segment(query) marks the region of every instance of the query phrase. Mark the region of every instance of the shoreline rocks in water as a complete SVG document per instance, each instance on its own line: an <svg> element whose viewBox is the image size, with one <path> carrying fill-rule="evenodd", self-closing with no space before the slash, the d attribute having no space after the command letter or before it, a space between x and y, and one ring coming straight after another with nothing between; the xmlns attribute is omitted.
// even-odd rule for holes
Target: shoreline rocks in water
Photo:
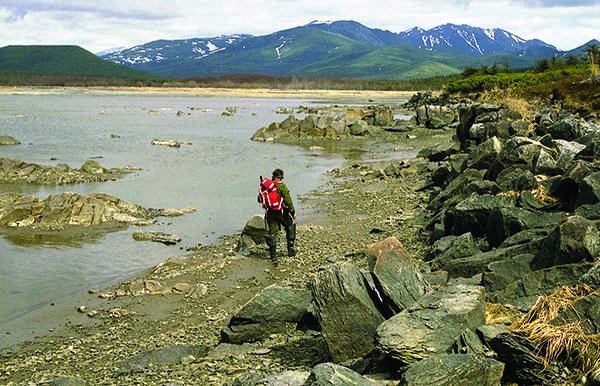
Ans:
<svg viewBox="0 0 600 386"><path fill-rule="evenodd" d="M78 169L74 169L65 164L59 164L56 166L49 166L32 163L5 157L0 157L0 182L7 183L12 183L21 182L35 184L62 185L70 184L87 183L104 182L118 179L129 173L139 170L139 168L131 167L114 168L110 169L102 167L97 161L91 159L87 161Z"/></svg>
<svg viewBox="0 0 600 386"><path fill-rule="evenodd" d="M189 145L193 144L191 142L176 140L171 139L167 140L163 139L155 139L151 141L152 146L153 145L170 147L179 148L183 145Z"/></svg>
<svg viewBox="0 0 600 386"><path fill-rule="evenodd" d="M22 143L17 139L11 136L5 135L0 135L0 146L9 146L18 145Z"/></svg>
<svg viewBox="0 0 600 386"><path fill-rule="evenodd" d="M105 193L95 193L87 195L67 192L58 194L53 194L42 200L34 196L29 196L18 194L0 194L0 229L11 229L48 230L57 231L69 227L85 227L113 223L143 226L153 224L156 217L171 217L178 216L193 212L194 208L180 209L157 209L145 208Z"/></svg>
<svg viewBox="0 0 600 386"><path fill-rule="evenodd" d="M258 130L252 135L251 141L278 142L294 140L305 138L334 138L351 136L362 137L379 134L385 130L397 131L400 123L394 119L393 110L389 107L370 106L365 108L357 108L343 112L336 111L321 115L311 114L299 120L295 115L290 115L281 122L274 122Z"/></svg>

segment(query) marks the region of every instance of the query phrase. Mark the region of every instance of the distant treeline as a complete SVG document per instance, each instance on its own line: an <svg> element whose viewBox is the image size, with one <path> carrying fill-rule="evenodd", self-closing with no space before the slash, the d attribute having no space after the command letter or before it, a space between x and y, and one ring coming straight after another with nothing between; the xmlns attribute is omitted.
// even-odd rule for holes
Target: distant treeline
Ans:
<svg viewBox="0 0 600 386"><path fill-rule="evenodd" d="M165 81L164 79L154 78L109 77L64 76L60 75L33 75L11 74L0 74L0 86L23 87L29 86L38 87L161 87Z"/></svg>
<svg viewBox="0 0 600 386"><path fill-rule="evenodd" d="M67 87L159 87L228 88L249 88L286 89L315 90L319 89L338 90L365 90L404 91L439 90L453 77L449 76L409 80L374 80L327 78L310 78L287 76L282 77L250 74L215 77L183 79L147 78L119 77L94 77L47 75L40 76L16 74L0 74L0 86Z"/></svg>
<svg viewBox="0 0 600 386"><path fill-rule="evenodd" d="M168 85L175 86L202 87L233 88L256 88L309 90L313 89L338 90L367 90L400 91L439 90L453 77L448 76L423 79L405 80L374 80L339 78L316 78L285 76L274 76L251 74L242 74L219 77L194 78L183 80L168 81Z"/></svg>

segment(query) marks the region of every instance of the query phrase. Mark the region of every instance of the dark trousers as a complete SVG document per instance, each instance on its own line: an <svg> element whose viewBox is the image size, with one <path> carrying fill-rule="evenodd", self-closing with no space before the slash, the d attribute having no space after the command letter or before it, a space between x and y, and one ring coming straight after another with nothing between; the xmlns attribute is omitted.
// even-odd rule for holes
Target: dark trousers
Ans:
<svg viewBox="0 0 600 386"><path fill-rule="evenodd" d="M276 250L279 234L281 227L285 231L288 253L291 256L295 255L296 251L294 245L296 237L296 226L290 213L285 210L277 211L268 210L265 215L265 220L268 232L264 239L269 247L271 260L276 258Z"/></svg>

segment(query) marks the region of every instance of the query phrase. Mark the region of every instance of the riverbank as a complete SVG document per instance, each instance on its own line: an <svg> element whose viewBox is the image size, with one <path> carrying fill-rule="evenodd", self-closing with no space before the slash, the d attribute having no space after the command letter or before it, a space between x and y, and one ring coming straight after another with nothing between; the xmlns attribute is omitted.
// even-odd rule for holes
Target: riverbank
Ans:
<svg viewBox="0 0 600 386"><path fill-rule="evenodd" d="M164 383L176 380L185 384L225 384L241 372L252 371L267 375L287 370L309 369L323 359L313 340L303 339L304 333L293 329L252 345L240 346L241 352L221 356L191 359L175 365L149 367L143 371L113 377L119 362L141 352L169 345L200 345L212 349L219 347L220 331L234 314L254 295L271 284L305 288L309 279L323 266L332 262L348 260L362 266L366 265L363 253L369 245L393 235L402 241L415 259L421 259L427 248L419 218L424 216L425 194L414 191L425 178L416 167L406 168L400 177L381 179L369 173L385 165L375 157L371 160L327 173L327 184L317 191L300 199L298 242L299 254L293 258L283 257L278 268L271 265L263 246L254 247L246 258L235 253L239 235L225 236L216 245L204 246L175 255L163 263L114 287L101 290L92 290L69 305L58 305L55 316L62 316L61 327L28 343L2 351L1 359L4 364L0 377L2 383L46 382L61 376L76 377L90 384ZM421 129L418 133L398 134L398 148L451 144L451 131ZM390 146L384 146L381 152L390 153ZM303 213L311 213L310 219L302 219ZM391 154L381 154L381 159L389 159Z"/></svg>
<svg viewBox="0 0 600 386"><path fill-rule="evenodd" d="M186 95L202 97L229 98L253 98L286 99L311 99L323 101L331 100L337 103L388 103L400 100L404 101L414 94L414 91L332 90L273 89L257 88L216 88L208 87L204 88L194 87L11 87L1 86L0 94L30 94L35 93L40 94L63 93L112 93L149 94Z"/></svg>

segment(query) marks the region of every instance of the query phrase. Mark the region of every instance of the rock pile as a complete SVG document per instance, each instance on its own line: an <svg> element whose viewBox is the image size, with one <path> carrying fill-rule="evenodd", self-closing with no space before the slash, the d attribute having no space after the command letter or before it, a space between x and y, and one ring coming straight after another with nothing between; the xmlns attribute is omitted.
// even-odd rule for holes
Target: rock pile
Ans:
<svg viewBox="0 0 600 386"><path fill-rule="evenodd" d="M302 119L298 119L295 115L290 115L281 122L274 122L256 131L251 139L255 141L283 141L292 139L325 137L332 138L350 136L365 136L376 133L385 129L393 129L396 123L392 109L388 107L372 107L358 108L345 112L336 112L324 115L308 115Z"/></svg>
<svg viewBox="0 0 600 386"><path fill-rule="evenodd" d="M128 167L108 169L103 167L95 160L87 160L79 169L72 168L65 164L59 164L56 166L47 166L4 157L0 157L0 182L7 183L23 182L28 183L56 185L84 183L90 183L103 182L117 179L128 173L138 170L138 168Z"/></svg>
<svg viewBox="0 0 600 386"><path fill-rule="evenodd" d="M109 224L151 225L156 217L169 216L177 216L193 212L194 208L182 209L157 209L145 208L105 193L95 193L84 196L77 193L65 193L49 195L46 199L41 200L34 196L27 196L19 194L0 194L0 227L16 229L61 230L68 226L87 226Z"/></svg>
<svg viewBox="0 0 600 386"><path fill-rule="evenodd" d="M421 266L411 259L397 239L391 238L374 245L366 253L369 269L365 272L350 262L337 263L323 268L309 284L311 299L305 291L301 301L288 295L290 288L271 288L258 295L230 321L222 334L223 340L239 343L262 339L283 323L296 323L299 328L319 329L330 354L329 379L344 380L339 364L367 385L371 381L358 374L384 372L403 385L437 384L442 385L467 384L496 385L503 383L546 384L564 381L556 367L545 366L544 348L524 338L510 319L498 324L486 323L486 307L496 304L522 315L533 310L540 297L551 294L559 288L585 285L592 289L552 319L551 326L585 325L585 334L596 334L600 325L596 287L600 284L600 265L596 264L600 251L600 172L596 160L600 159L600 127L566 112L548 108L539 111L531 122L505 107L448 98L436 99L420 96L410 102L416 110L414 123L431 128L456 130L456 143L447 149L426 149L419 154L428 162L430 182L421 188L431 192L428 208L432 214L426 227L431 241L431 249ZM326 135L328 125L309 115L308 123L290 118L283 123L257 133L262 140L272 140L293 132ZM264 310L285 309L292 304L309 306L279 319L275 325L266 313L252 313L247 310L253 304L266 304ZM381 179L393 176L396 169L389 167L381 171ZM587 379L597 383L599 375L590 370Z"/></svg>

